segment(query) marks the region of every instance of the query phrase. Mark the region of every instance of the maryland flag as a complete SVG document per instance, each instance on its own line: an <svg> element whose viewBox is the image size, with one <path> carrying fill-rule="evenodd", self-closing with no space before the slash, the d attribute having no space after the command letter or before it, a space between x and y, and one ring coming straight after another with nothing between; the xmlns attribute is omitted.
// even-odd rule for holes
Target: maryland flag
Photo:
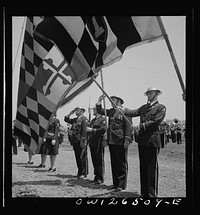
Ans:
<svg viewBox="0 0 200 215"><path fill-rule="evenodd" d="M92 75L98 75L99 70L106 66L110 65L121 58L126 49L132 47L145 43L154 41L163 37L161 30L156 17L132 17L120 16L116 17L110 16L75 16L71 17L65 16L45 17L41 18L31 17L27 18L21 61L18 97L18 108L15 123L14 133L24 141L33 153L37 153L40 147L41 142L52 114L84 90L88 88L93 82ZM37 23L33 22L37 19Z"/></svg>

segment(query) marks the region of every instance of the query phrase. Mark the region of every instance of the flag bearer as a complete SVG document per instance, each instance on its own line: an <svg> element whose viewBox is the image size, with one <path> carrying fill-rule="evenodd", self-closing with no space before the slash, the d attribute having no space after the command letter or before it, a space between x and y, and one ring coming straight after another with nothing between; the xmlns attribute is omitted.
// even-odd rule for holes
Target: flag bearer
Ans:
<svg viewBox="0 0 200 215"><path fill-rule="evenodd" d="M139 126L136 126L135 129L138 134L137 139L139 152L140 170L141 194L144 197L157 197L158 193L158 162L157 158L161 145L161 140L159 131L159 127L164 118L166 113L166 109L164 105L158 103L157 97L163 92L151 86L145 93L148 98L148 102L139 108L134 110L130 110L126 108L123 110L124 114L130 117L135 117L140 116L140 122Z"/></svg>
<svg viewBox="0 0 200 215"><path fill-rule="evenodd" d="M109 118L108 135L108 144L110 153L113 184L112 188L116 191L120 191L126 189L127 183L128 164L127 157L128 147L129 145L132 141L132 131L131 126L124 118L119 111L115 111L114 107L110 109L106 109L106 113ZM100 96L97 103L96 104L97 112L103 116L105 112L101 105L101 103L105 95L101 95L103 96ZM117 107L121 107L124 102L122 99L116 96L112 96L111 98ZM130 121L132 119L128 117Z"/></svg>
<svg viewBox="0 0 200 215"><path fill-rule="evenodd" d="M88 166L87 147L87 129L88 121L86 117L84 115L85 109L81 107L76 107L76 108L69 113L69 114L64 117L64 121L68 123L72 124L71 131L72 129L72 134L70 140L74 150L76 161L78 169L78 172L76 176L78 178L86 178L88 173ZM71 118L69 117L73 114L75 113L77 117L73 118Z"/></svg>
<svg viewBox="0 0 200 215"><path fill-rule="evenodd" d="M87 127L87 131L89 135L89 143L92 161L94 169L94 174L95 176L93 182L96 184L102 184L104 181L105 168L104 157L104 145L103 140L106 129L105 126L105 117L96 112L96 107L94 107L93 110L93 114L95 117L91 120L90 127Z"/></svg>

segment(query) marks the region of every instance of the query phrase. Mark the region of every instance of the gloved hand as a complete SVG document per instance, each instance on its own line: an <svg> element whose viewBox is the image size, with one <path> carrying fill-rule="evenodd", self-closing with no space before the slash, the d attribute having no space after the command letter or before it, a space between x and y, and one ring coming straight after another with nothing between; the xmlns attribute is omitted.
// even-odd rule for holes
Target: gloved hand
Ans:
<svg viewBox="0 0 200 215"><path fill-rule="evenodd" d="M129 145L129 143L130 142L126 141L124 143L124 148L127 149Z"/></svg>
<svg viewBox="0 0 200 215"><path fill-rule="evenodd" d="M107 134L105 133L103 137L102 143L102 147L107 147Z"/></svg>
<svg viewBox="0 0 200 215"><path fill-rule="evenodd" d="M80 148L84 148L86 145L86 141L85 140L81 140L80 146L82 147Z"/></svg>
<svg viewBox="0 0 200 215"><path fill-rule="evenodd" d="M57 140L52 139L54 140L51 141L52 145L55 145L56 141Z"/></svg>

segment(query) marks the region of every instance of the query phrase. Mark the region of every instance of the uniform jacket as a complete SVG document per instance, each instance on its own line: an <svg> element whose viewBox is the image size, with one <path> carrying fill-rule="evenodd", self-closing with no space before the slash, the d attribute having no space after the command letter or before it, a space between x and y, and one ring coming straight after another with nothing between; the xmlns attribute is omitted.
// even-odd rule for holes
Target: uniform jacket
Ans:
<svg viewBox="0 0 200 215"><path fill-rule="evenodd" d="M137 136L137 140L136 141L138 142L139 146L144 146L161 147L161 142L160 138L159 127L164 118L166 113L166 109L164 105L160 104L159 104L157 100L153 105L146 104L135 110L130 110L126 108L124 114L130 117L135 117L140 116L140 125L139 123L140 128L139 132Z"/></svg>
<svg viewBox="0 0 200 215"><path fill-rule="evenodd" d="M108 125L109 123L108 130L108 144L121 145L123 145L125 141L129 142L130 144L132 141L132 130L130 125L124 118L121 114L120 112L115 112L117 111L113 108L109 109L106 109L106 113L109 118L109 120ZM101 105L96 105L97 111L99 114L104 115L104 110ZM127 117L129 120L131 123L131 118L129 117Z"/></svg>
<svg viewBox="0 0 200 215"><path fill-rule="evenodd" d="M103 137L104 134L106 130L105 129L105 117L101 115L96 117L91 120L90 127L92 128L92 132L90 133L89 134L89 143L90 147L97 147L101 144Z"/></svg>
<svg viewBox="0 0 200 215"><path fill-rule="evenodd" d="M88 121L86 117L83 115L80 116L75 118L70 119L69 117L65 116L64 121L68 123L72 124L71 130L72 132L70 140L72 144L77 142L84 141L86 142L87 140L87 130L86 130L88 125Z"/></svg>

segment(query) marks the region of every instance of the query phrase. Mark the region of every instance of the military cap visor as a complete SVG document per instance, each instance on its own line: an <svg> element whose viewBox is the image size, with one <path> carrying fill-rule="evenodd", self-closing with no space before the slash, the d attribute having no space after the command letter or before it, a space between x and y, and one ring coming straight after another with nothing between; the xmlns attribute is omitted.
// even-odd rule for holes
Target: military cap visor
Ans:
<svg viewBox="0 0 200 215"><path fill-rule="evenodd" d="M110 97L111 99L115 98L121 101L121 104L124 104L123 98L122 100L120 97L116 96L112 96Z"/></svg>
<svg viewBox="0 0 200 215"><path fill-rule="evenodd" d="M157 89L158 88L153 87L149 87L151 88L148 88L146 92L145 91L144 95L147 96L147 93L151 91L155 91L159 93L157 94L160 95L162 94L162 91Z"/></svg>

